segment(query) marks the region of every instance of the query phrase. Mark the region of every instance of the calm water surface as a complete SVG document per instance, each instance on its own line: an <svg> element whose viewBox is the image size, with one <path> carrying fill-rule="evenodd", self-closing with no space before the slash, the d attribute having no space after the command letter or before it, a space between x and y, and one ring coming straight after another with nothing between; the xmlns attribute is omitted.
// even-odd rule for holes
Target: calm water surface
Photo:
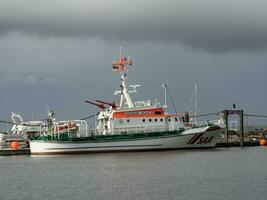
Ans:
<svg viewBox="0 0 267 200"><path fill-rule="evenodd" d="M151 199L155 200L160 199L190 199L194 200L203 199L233 199L237 200L252 199L267 199L267 147L250 147L248 148L223 148L211 150L187 150L155 152L121 153L92 154L84 155L44 156L20 156L0 157L0 200L39 199L49 199L53 200L62 199L66 200L95 199L111 199L115 200L126 199Z"/></svg>

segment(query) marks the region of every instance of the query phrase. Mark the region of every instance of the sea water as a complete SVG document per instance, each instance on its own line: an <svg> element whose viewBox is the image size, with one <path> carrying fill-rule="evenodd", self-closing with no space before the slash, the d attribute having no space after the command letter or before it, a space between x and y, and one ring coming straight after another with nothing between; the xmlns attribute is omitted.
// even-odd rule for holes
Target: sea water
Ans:
<svg viewBox="0 0 267 200"><path fill-rule="evenodd" d="M200 150L187 150L121 153L112 153L77 155L45 156L10 156L0 157L0 200L18 200L23 199L28 200L33 199L70 200L93 199L106 200L110 199L115 200L126 199L141 200L174 199L172 200L183 199L197 200L218 199L233 199L237 200L254 199L258 200L267 198L267 147L246 147L244 148L223 148Z"/></svg>

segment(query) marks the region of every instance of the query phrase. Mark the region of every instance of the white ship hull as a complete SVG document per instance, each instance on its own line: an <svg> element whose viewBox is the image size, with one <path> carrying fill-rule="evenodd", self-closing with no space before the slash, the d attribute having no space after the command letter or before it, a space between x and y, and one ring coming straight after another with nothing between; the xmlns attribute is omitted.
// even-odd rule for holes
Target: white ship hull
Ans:
<svg viewBox="0 0 267 200"><path fill-rule="evenodd" d="M77 153L104 152L121 151L135 151L158 150L176 149L199 148L210 148L215 147L218 137L222 133L222 129L220 128L215 129L210 127L205 127L203 128L198 128L192 129L185 131L181 134L176 134L164 136L160 136L140 138L134 138L121 140L101 141L95 141L90 139L82 141L46 141L36 140L30 141L31 154L54 154Z"/></svg>

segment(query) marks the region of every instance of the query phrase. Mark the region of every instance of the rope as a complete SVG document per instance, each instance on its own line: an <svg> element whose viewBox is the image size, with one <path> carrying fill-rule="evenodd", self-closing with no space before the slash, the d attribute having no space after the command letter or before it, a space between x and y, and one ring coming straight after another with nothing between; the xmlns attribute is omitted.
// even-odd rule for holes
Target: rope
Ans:
<svg viewBox="0 0 267 200"><path fill-rule="evenodd" d="M88 116L80 119L80 120L84 120L94 117L100 113L99 111L98 113L97 113L93 115Z"/></svg>
<svg viewBox="0 0 267 200"><path fill-rule="evenodd" d="M263 117L263 118L267 117L267 115L263 115L249 114L244 114L244 116L251 117Z"/></svg>
<svg viewBox="0 0 267 200"><path fill-rule="evenodd" d="M30 127L35 126L41 126L39 125L35 125L25 124L28 122L24 123L25 122L18 123L14 123L9 121L1 120L0 119L0 123L10 124L13 125L17 125L30 126Z"/></svg>
<svg viewBox="0 0 267 200"><path fill-rule="evenodd" d="M169 88L168 88L166 84L166 88L171 101L173 108L175 112L176 115L177 113L177 111L175 106L174 101L170 92Z"/></svg>
<svg viewBox="0 0 267 200"><path fill-rule="evenodd" d="M15 123L7 121L1 120L0 119L0 123L11 124L11 125L15 125Z"/></svg>
<svg viewBox="0 0 267 200"><path fill-rule="evenodd" d="M201 117L215 115L217 115L221 112L216 112L214 113L210 113L197 115L196 116L197 117ZM191 117L195 117L195 116L191 116Z"/></svg>

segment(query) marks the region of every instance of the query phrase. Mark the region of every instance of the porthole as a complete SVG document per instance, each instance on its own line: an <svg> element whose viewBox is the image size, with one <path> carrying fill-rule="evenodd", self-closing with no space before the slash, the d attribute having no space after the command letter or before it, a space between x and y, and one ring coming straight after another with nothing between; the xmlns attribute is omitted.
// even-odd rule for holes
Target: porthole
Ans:
<svg viewBox="0 0 267 200"><path fill-rule="evenodd" d="M153 119L149 119L149 122L153 121L151 120Z"/></svg>
<svg viewBox="0 0 267 200"><path fill-rule="evenodd" d="M163 120L161 117L160 121L162 122Z"/></svg>
<svg viewBox="0 0 267 200"><path fill-rule="evenodd" d="M157 118L155 118L155 122L157 122Z"/></svg>
<svg viewBox="0 0 267 200"><path fill-rule="evenodd" d="M168 120L170 123L171 119L171 118L169 118Z"/></svg>
<svg viewBox="0 0 267 200"><path fill-rule="evenodd" d="M145 119L141 120L144 122L145 122Z"/></svg>

